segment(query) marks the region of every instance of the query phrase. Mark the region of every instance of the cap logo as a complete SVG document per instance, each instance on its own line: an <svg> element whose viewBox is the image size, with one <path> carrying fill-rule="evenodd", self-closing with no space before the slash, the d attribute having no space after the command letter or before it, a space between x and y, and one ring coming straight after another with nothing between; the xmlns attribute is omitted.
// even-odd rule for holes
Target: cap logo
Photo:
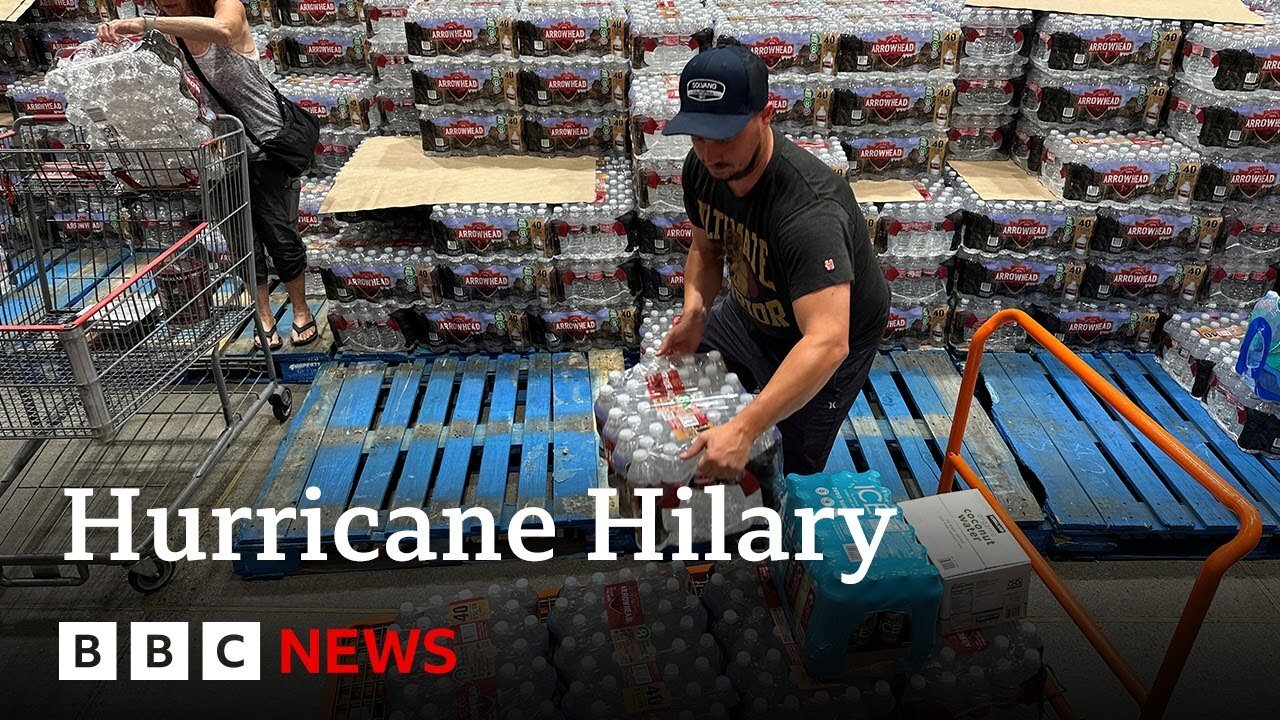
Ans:
<svg viewBox="0 0 1280 720"><path fill-rule="evenodd" d="M691 79L686 83L685 92L687 98L701 102L712 102L722 99L726 91L726 86L721 81L710 79Z"/></svg>

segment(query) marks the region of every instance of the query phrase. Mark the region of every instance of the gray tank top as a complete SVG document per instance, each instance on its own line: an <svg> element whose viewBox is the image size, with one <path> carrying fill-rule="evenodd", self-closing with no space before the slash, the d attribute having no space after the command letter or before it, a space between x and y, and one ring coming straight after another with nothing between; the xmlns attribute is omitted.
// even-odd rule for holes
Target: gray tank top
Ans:
<svg viewBox="0 0 1280 720"><path fill-rule="evenodd" d="M259 140L265 141L276 137L282 129L282 115L272 87L262 72L256 59L250 59L233 49L210 43L203 55L192 55L208 82L232 107L234 114L227 108L220 107L216 100L209 96L210 104L217 112L236 115ZM249 141L252 154L259 155L258 149Z"/></svg>

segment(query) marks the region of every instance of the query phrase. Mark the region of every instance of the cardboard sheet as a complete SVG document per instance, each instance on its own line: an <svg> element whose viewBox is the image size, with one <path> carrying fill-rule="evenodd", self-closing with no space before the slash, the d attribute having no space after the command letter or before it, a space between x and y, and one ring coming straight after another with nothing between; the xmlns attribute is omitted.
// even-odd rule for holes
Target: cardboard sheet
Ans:
<svg viewBox="0 0 1280 720"><path fill-rule="evenodd" d="M953 161L948 164L969 183L982 199L987 201L1006 200L1035 200L1053 201L1058 199L1049 189L1043 186L1037 177L1028 174L1012 161Z"/></svg>
<svg viewBox="0 0 1280 720"><path fill-rule="evenodd" d="M922 201L925 197L923 188L913 181L891 179L887 180L859 180L851 183L857 202L903 202Z"/></svg>
<svg viewBox="0 0 1280 720"><path fill-rule="evenodd" d="M1138 17L1154 19L1191 20L1226 23L1251 24L1263 24L1263 20L1238 0L969 0L968 5L1002 8L1038 10L1076 14L1091 14L1124 17Z"/></svg>
<svg viewBox="0 0 1280 720"><path fill-rule="evenodd" d="M34 4L34 0L0 0L0 21L9 22L16 22L22 14Z"/></svg>
<svg viewBox="0 0 1280 720"><path fill-rule="evenodd" d="M334 186L321 207L321 213L332 213L450 203L555 203L594 202L596 195L595 159L591 157L548 157L520 156L431 158L422 153L420 137L373 137L364 141L336 177Z"/></svg>

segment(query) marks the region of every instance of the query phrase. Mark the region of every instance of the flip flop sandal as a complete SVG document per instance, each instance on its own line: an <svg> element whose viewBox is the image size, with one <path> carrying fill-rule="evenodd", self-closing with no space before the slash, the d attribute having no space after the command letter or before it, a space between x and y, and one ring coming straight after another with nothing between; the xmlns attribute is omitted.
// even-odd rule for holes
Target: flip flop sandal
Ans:
<svg viewBox="0 0 1280 720"><path fill-rule="evenodd" d="M316 328L316 322L313 317L313 320L300 327L295 323L292 325L294 333L300 337L309 330L316 330L307 340L296 341L292 342L294 347L303 347L311 344L318 340L319 334Z"/></svg>
<svg viewBox="0 0 1280 720"><path fill-rule="evenodd" d="M283 347L283 339L279 336L277 327L273 327L268 331L263 331L268 339L268 348L273 352L279 350ZM261 349L260 339L255 334L254 341L255 347Z"/></svg>

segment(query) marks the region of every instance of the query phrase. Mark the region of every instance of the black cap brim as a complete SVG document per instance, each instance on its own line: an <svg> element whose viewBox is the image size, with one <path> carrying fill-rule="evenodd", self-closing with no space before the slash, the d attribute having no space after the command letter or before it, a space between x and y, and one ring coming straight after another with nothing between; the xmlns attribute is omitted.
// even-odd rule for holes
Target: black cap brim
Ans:
<svg viewBox="0 0 1280 720"><path fill-rule="evenodd" d="M689 135L711 140L726 140L733 137L742 131L754 116L754 113L743 115L731 115L712 113L693 113L680 111L670 120L662 131L663 136L682 135Z"/></svg>

